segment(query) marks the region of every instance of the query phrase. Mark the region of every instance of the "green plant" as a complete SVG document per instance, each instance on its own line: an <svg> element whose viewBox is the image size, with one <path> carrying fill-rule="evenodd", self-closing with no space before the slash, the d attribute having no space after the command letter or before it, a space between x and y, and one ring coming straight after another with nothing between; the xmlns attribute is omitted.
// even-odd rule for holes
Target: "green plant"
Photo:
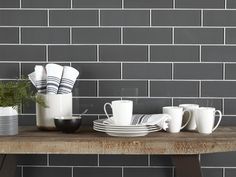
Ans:
<svg viewBox="0 0 236 177"><path fill-rule="evenodd" d="M1 81L0 84L0 106L2 107L6 107L10 106L12 107L19 106L23 103L26 103L30 101L34 101L42 105L43 106L45 106L44 102L40 97L36 97L34 92L32 91L30 81L26 80L19 80L17 81L11 81L7 82Z"/></svg>

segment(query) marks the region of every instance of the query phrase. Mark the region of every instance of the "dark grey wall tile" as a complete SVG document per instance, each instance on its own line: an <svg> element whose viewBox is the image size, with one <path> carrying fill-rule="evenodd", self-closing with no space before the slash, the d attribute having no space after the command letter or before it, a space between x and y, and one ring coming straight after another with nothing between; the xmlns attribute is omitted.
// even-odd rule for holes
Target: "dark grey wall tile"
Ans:
<svg viewBox="0 0 236 177"><path fill-rule="evenodd" d="M236 8L236 1L232 0L227 0L227 8Z"/></svg>
<svg viewBox="0 0 236 177"><path fill-rule="evenodd" d="M31 10L0 10L0 26L45 26L47 23L47 11L45 10L35 10L37 11Z"/></svg>
<svg viewBox="0 0 236 177"><path fill-rule="evenodd" d="M236 114L235 103L236 105L236 100L234 99L224 99L224 114L229 115L235 115Z"/></svg>
<svg viewBox="0 0 236 177"><path fill-rule="evenodd" d="M175 35L175 39L174 39L176 44L223 44L224 42L224 33L223 29L217 28L176 28L174 31Z"/></svg>
<svg viewBox="0 0 236 177"><path fill-rule="evenodd" d="M101 10L101 25L104 26L149 26L149 11L145 10Z"/></svg>
<svg viewBox="0 0 236 177"><path fill-rule="evenodd" d="M144 63L146 64L138 63L124 63L123 66L123 78L126 79L170 79L171 77L171 64L150 63Z"/></svg>
<svg viewBox="0 0 236 177"><path fill-rule="evenodd" d="M124 97L131 96L137 97L142 96L144 97L149 95L148 94L147 81L100 81L99 84L99 96L120 96Z"/></svg>
<svg viewBox="0 0 236 177"><path fill-rule="evenodd" d="M97 59L97 47L94 45L55 45L56 46L53 45L49 46L48 55L49 61L96 61Z"/></svg>
<svg viewBox="0 0 236 177"><path fill-rule="evenodd" d="M5 28L0 28L0 43L18 43L19 41L19 32L18 28L9 28L3 27Z"/></svg>
<svg viewBox="0 0 236 177"><path fill-rule="evenodd" d="M217 166L221 167L234 166L236 163L236 152L227 152L225 153L217 153L207 154L201 155L201 162L202 166L212 166L217 167Z"/></svg>
<svg viewBox="0 0 236 177"><path fill-rule="evenodd" d="M236 120L235 116L223 116L221 122L220 121L220 126L236 126Z"/></svg>
<svg viewBox="0 0 236 177"><path fill-rule="evenodd" d="M222 99L218 99L202 98L189 99L179 98L174 98L173 103L173 105L178 106L180 104L197 104L202 107L214 107L219 110L222 110Z"/></svg>
<svg viewBox="0 0 236 177"><path fill-rule="evenodd" d="M100 166L147 166L148 164L148 156L146 155L100 155L99 158L100 162L99 163Z"/></svg>
<svg viewBox="0 0 236 177"><path fill-rule="evenodd" d="M74 86L73 91L73 95L76 96L96 96L97 94L97 90L96 92L97 88L97 82L95 81L83 81L77 80Z"/></svg>
<svg viewBox="0 0 236 177"><path fill-rule="evenodd" d="M200 26L201 20L201 12L198 10L153 10L152 13L152 25L155 26Z"/></svg>
<svg viewBox="0 0 236 177"><path fill-rule="evenodd" d="M14 79L20 78L19 77L19 64L17 63L0 63L0 74L1 78Z"/></svg>
<svg viewBox="0 0 236 177"><path fill-rule="evenodd" d="M21 35L22 43L31 44L68 44L70 39L70 29L68 28L22 28Z"/></svg>
<svg viewBox="0 0 236 177"><path fill-rule="evenodd" d="M20 6L20 0L10 0L12 1L6 0L1 0L0 3L0 8L19 8Z"/></svg>
<svg viewBox="0 0 236 177"><path fill-rule="evenodd" d="M218 64L200 63L175 63L174 66L174 79L199 79L203 80L208 79L223 79L223 66L222 64Z"/></svg>
<svg viewBox="0 0 236 177"><path fill-rule="evenodd" d="M43 0L37 1L39 0L22 0L22 7L25 8L67 8L71 6L71 4L70 0Z"/></svg>
<svg viewBox="0 0 236 177"><path fill-rule="evenodd" d="M125 0L124 3L124 7L127 8L172 8L173 6L172 0Z"/></svg>
<svg viewBox="0 0 236 177"><path fill-rule="evenodd" d="M232 97L236 96L236 91L235 93L236 86L236 82L226 81L203 81L201 85L202 96L211 97Z"/></svg>
<svg viewBox="0 0 236 177"><path fill-rule="evenodd" d="M225 177L234 177L236 174L236 169L231 169L229 168L225 170Z"/></svg>
<svg viewBox="0 0 236 177"><path fill-rule="evenodd" d="M150 155L150 165L153 166L173 166L172 162L171 157L170 155Z"/></svg>
<svg viewBox="0 0 236 177"><path fill-rule="evenodd" d="M232 28L228 28L230 29L226 29L226 43L229 44L235 44L236 42L236 36L235 38L236 33L236 29Z"/></svg>
<svg viewBox="0 0 236 177"><path fill-rule="evenodd" d="M82 128L82 127L88 129L92 129L93 125L93 121L98 119L98 116L91 116L83 115L82 117L81 130ZM84 111L80 112L81 113Z"/></svg>
<svg viewBox="0 0 236 177"><path fill-rule="evenodd" d="M0 54L1 52L0 59L2 61L44 61L46 60L45 51L45 46L39 46L33 45L35 46L23 45L9 45L3 46L5 45L0 45Z"/></svg>
<svg viewBox="0 0 236 177"><path fill-rule="evenodd" d="M131 44L171 44L172 42L172 29L168 28L124 28L124 33L123 31L124 38L123 36L124 43Z"/></svg>
<svg viewBox="0 0 236 177"><path fill-rule="evenodd" d="M55 167L24 167L23 170L24 177L43 177L41 176L46 177L50 177L54 176L61 177L68 177L72 175L71 168L59 167L61 168Z"/></svg>
<svg viewBox="0 0 236 177"><path fill-rule="evenodd" d="M120 65L119 63L73 63L72 66L76 68L80 71L80 79L120 79L120 75L121 70Z"/></svg>
<svg viewBox="0 0 236 177"><path fill-rule="evenodd" d="M73 7L80 8L121 8L122 4L122 1L120 0L74 0L73 3Z"/></svg>
<svg viewBox="0 0 236 177"><path fill-rule="evenodd" d="M31 101L29 102L28 102L22 105L22 113L25 114L35 114L36 113L36 109L35 102Z"/></svg>
<svg viewBox="0 0 236 177"><path fill-rule="evenodd" d="M147 46L140 46L114 45L107 45L105 46L100 46L99 49L99 57L100 61L147 61L148 54L148 50Z"/></svg>
<svg viewBox="0 0 236 177"><path fill-rule="evenodd" d="M49 165L52 166L97 166L97 155L85 154L81 155L63 154L50 154L49 157Z"/></svg>
<svg viewBox="0 0 236 177"><path fill-rule="evenodd" d="M225 64L225 79L232 80L236 79L236 64Z"/></svg>
<svg viewBox="0 0 236 177"><path fill-rule="evenodd" d="M106 177L104 176L109 177L109 176L116 177L121 177L122 175L122 169L120 168L101 168L91 167L87 167L81 168L83 167L78 167L73 169L73 173L74 177L94 177L95 174L96 176L97 177Z"/></svg>
<svg viewBox="0 0 236 177"><path fill-rule="evenodd" d="M223 169L219 168L202 168L202 173L204 177L222 177L223 175Z"/></svg>
<svg viewBox="0 0 236 177"><path fill-rule="evenodd" d="M151 46L150 53L151 61L171 61L176 62L180 61L185 62L199 61L199 47L197 46Z"/></svg>
<svg viewBox="0 0 236 177"><path fill-rule="evenodd" d="M235 17L236 19L236 11L226 10L212 10L210 11L204 11L203 22L204 22L204 26L235 26L236 24Z"/></svg>
<svg viewBox="0 0 236 177"><path fill-rule="evenodd" d="M176 7L179 8L224 8L225 4L224 6L224 0L197 0L199 1L191 0L176 0Z"/></svg>
<svg viewBox="0 0 236 177"><path fill-rule="evenodd" d="M159 177L172 177L172 168L124 168L124 177L144 177L142 176L154 177L158 176Z"/></svg>
<svg viewBox="0 0 236 177"><path fill-rule="evenodd" d="M22 168L21 167L17 167L16 171L15 174L16 172L15 177L23 177L21 176L22 172Z"/></svg>
<svg viewBox="0 0 236 177"><path fill-rule="evenodd" d="M20 126L35 126L36 125L36 121L35 117L37 117L33 114L31 115L18 115L19 120L18 118L19 127Z"/></svg>
<svg viewBox="0 0 236 177"><path fill-rule="evenodd" d="M72 28L73 43L90 44L117 44L121 43L121 32L120 28L74 28L73 30Z"/></svg>
<svg viewBox="0 0 236 177"><path fill-rule="evenodd" d="M232 62L236 61L236 47L234 46L202 46L201 55L202 53L202 61L217 62L228 62L232 61Z"/></svg>
<svg viewBox="0 0 236 177"><path fill-rule="evenodd" d="M194 81L151 81L151 96L162 97L197 97L198 95L198 82Z"/></svg>
<svg viewBox="0 0 236 177"><path fill-rule="evenodd" d="M47 155L43 154L45 155L41 154L26 154L22 155L17 155L17 165L47 165Z"/></svg>
<svg viewBox="0 0 236 177"><path fill-rule="evenodd" d="M62 25L69 26L97 26L98 24L98 10L54 10L50 11L50 25L53 26L64 26Z"/></svg>

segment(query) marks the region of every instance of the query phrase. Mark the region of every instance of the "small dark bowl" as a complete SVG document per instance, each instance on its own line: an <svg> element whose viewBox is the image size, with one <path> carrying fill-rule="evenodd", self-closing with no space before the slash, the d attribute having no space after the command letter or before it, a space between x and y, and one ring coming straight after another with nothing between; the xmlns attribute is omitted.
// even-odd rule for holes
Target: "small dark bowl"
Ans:
<svg viewBox="0 0 236 177"><path fill-rule="evenodd" d="M54 120L55 125L57 129L58 130L62 131L64 133L74 133L78 128L79 130L79 128L81 124L81 117L55 117Z"/></svg>

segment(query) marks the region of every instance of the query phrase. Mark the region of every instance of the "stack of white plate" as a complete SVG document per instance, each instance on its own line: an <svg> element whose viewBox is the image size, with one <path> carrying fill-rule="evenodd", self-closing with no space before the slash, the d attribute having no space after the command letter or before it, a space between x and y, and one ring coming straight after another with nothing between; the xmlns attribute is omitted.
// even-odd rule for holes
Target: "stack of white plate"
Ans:
<svg viewBox="0 0 236 177"><path fill-rule="evenodd" d="M0 116L0 135L14 135L18 134L18 117L17 115L15 116Z"/></svg>
<svg viewBox="0 0 236 177"><path fill-rule="evenodd" d="M101 119L93 121L94 124L93 129L100 132L104 132L111 136L127 137L131 137L144 136L151 132L152 132L161 131L159 130L163 129L156 125L135 125L126 125L128 126L121 125L117 125L109 123L110 122L106 120L108 119Z"/></svg>

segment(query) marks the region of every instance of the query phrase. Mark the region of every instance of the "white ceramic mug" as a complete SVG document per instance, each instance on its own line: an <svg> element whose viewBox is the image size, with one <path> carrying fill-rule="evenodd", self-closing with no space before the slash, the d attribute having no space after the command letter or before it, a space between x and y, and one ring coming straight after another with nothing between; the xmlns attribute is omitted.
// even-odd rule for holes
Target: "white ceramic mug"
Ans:
<svg viewBox="0 0 236 177"><path fill-rule="evenodd" d="M170 115L171 116L171 120L169 122L167 131L171 133L177 133L187 125L190 120L191 114L191 112L187 110L185 111L184 111L182 107L174 106L168 106L161 108L163 109L163 113L166 114ZM182 124L183 116L185 112L187 112L190 114L188 114L189 116L187 121L182 127Z"/></svg>
<svg viewBox="0 0 236 177"><path fill-rule="evenodd" d="M191 111L191 116L189 122L184 129L189 130L191 131L196 130L196 123L195 119L196 115L194 111L197 108L199 108L199 105L195 104L180 104L179 107L182 107L186 112L186 110ZM184 114L183 117L183 123L186 123L188 119L189 115L188 114Z"/></svg>
<svg viewBox="0 0 236 177"><path fill-rule="evenodd" d="M107 117L110 118L106 110L106 106L108 106L109 105L112 109L113 119L115 124L120 125L130 125L131 123L133 111L133 101L129 100L116 100L109 103L105 103L104 106L104 111Z"/></svg>
<svg viewBox="0 0 236 177"><path fill-rule="evenodd" d="M196 114L196 119L197 129L199 133L207 134L211 134L219 125L221 121L222 117L222 114L220 110L216 110L215 108L211 107L201 107L199 108L194 110L194 111ZM219 115L219 119L215 127L214 126L216 113L220 114Z"/></svg>

